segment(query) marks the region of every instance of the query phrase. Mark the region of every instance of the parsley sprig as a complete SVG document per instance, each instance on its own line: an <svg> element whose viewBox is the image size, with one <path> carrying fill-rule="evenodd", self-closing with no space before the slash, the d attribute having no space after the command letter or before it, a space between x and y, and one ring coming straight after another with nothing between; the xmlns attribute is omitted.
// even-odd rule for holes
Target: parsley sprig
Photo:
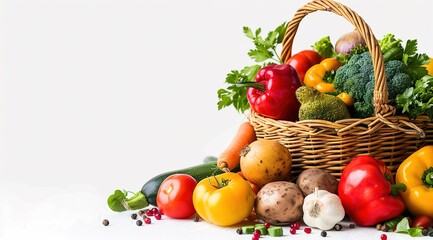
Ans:
<svg viewBox="0 0 433 240"><path fill-rule="evenodd" d="M263 67L272 64L280 64L282 61L277 51L278 46L282 43L287 24L284 22L275 29L269 32L266 37L262 37L262 29L260 28L253 31L251 28L244 26L243 29L244 34L253 42L255 48L248 50L248 56L256 63L252 65L243 67L241 70L231 70L227 75L225 81L226 85L229 85L225 88L222 88L217 91L219 101L218 102L218 110L220 110L231 105L239 112L243 113L250 108L250 106L246 94L247 89L243 86L239 86L238 83L253 81L257 72Z"/></svg>
<svg viewBox="0 0 433 240"><path fill-rule="evenodd" d="M402 60L407 67L407 72L409 76L413 79L419 79L428 74L428 73L424 65L429 63L429 58L427 54L423 53L417 53L418 50L417 45L418 44L416 39L412 39L414 40L407 40L404 50Z"/></svg>
<svg viewBox="0 0 433 240"><path fill-rule="evenodd" d="M397 109L401 109L402 113L408 115L409 119L414 119L419 116L425 114L433 121L433 76L425 75L421 79L417 80L414 86L407 89L401 94L397 95L396 100L397 106L396 104Z"/></svg>

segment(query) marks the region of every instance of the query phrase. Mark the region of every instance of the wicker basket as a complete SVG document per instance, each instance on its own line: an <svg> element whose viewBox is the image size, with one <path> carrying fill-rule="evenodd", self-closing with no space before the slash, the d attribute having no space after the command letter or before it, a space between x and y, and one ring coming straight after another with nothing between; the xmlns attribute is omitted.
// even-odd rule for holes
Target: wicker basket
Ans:
<svg viewBox="0 0 433 240"><path fill-rule="evenodd" d="M342 4L329 0L315 0L305 5L298 10L288 25L284 37L281 57L285 63L290 57L292 45L299 23L307 14L317 11L330 11L343 17L351 23L362 35L371 54L374 68L375 83L374 90L374 103L375 109L374 116L363 119L346 119L333 122L321 120L307 120L294 122L270 119L260 115L252 110L249 115L249 121L254 127L258 138L277 140L287 147L292 155L292 178L296 177L303 170L309 168L320 168L328 171L339 179L341 173L344 168L355 155L369 154L385 162L394 174L400 163L412 153L424 145L433 144L433 123L425 116L419 117L414 121L410 121L406 116L396 116L396 109L388 104L388 94L382 53L377 41L370 28L358 14Z"/></svg>

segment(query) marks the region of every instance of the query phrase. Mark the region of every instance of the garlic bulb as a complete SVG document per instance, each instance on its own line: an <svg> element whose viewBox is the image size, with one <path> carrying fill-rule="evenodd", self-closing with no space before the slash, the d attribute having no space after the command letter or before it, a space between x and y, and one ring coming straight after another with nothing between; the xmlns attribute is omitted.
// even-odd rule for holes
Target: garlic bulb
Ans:
<svg viewBox="0 0 433 240"><path fill-rule="evenodd" d="M332 229L335 225L343 219L345 215L345 211L342 205L340 198L335 194L329 192L325 190L319 190L315 187L315 191L305 197L303 205L303 220L306 225L324 230L328 230Z"/></svg>

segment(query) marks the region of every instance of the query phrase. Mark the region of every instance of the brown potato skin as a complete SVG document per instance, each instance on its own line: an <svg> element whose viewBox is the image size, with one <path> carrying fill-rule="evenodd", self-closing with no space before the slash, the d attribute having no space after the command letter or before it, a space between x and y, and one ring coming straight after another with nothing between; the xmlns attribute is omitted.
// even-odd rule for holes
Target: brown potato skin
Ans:
<svg viewBox="0 0 433 240"><path fill-rule="evenodd" d="M255 211L258 217L264 222L268 222L273 225L284 226L300 220L303 216L303 212L302 208L304 199L303 195L298 186L294 183L286 181L274 181L276 182L271 182L263 186L258 193L255 200Z"/></svg>
<svg viewBox="0 0 433 240"><path fill-rule="evenodd" d="M322 169L316 169L310 168L312 169L307 169L302 172L297 178L296 183L302 192L304 196L306 196L314 192L315 186L320 190L326 190L336 195L338 191L338 181L336 177L332 175L327 171Z"/></svg>

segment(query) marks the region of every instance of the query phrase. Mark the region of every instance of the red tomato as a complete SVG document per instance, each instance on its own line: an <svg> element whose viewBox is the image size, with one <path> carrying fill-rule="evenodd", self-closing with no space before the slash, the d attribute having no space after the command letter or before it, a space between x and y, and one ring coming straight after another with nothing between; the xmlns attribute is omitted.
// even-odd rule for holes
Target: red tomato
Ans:
<svg viewBox="0 0 433 240"><path fill-rule="evenodd" d="M196 211L195 211L193 203L193 193L195 188L197 184L196 180L191 176L187 174L174 174L167 177L162 183L159 188L156 199L157 207L161 210L163 214L169 217L179 219L183 219L191 217Z"/></svg>
<svg viewBox="0 0 433 240"><path fill-rule="evenodd" d="M430 217L425 215L421 215L414 218L412 222L411 227L416 227L420 226L424 228L428 228L429 226L433 226L433 221Z"/></svg>
<svg viewBox="0 0 433 240"><path fill-rule="evenodd" d="M303 85L304 76L307 70L312 66L319 63L322 59L322 58L316 51L312 50L304 50L297 53L288 59L286 63L287 64L291 65L295 69L302 84Z"/></svg>

